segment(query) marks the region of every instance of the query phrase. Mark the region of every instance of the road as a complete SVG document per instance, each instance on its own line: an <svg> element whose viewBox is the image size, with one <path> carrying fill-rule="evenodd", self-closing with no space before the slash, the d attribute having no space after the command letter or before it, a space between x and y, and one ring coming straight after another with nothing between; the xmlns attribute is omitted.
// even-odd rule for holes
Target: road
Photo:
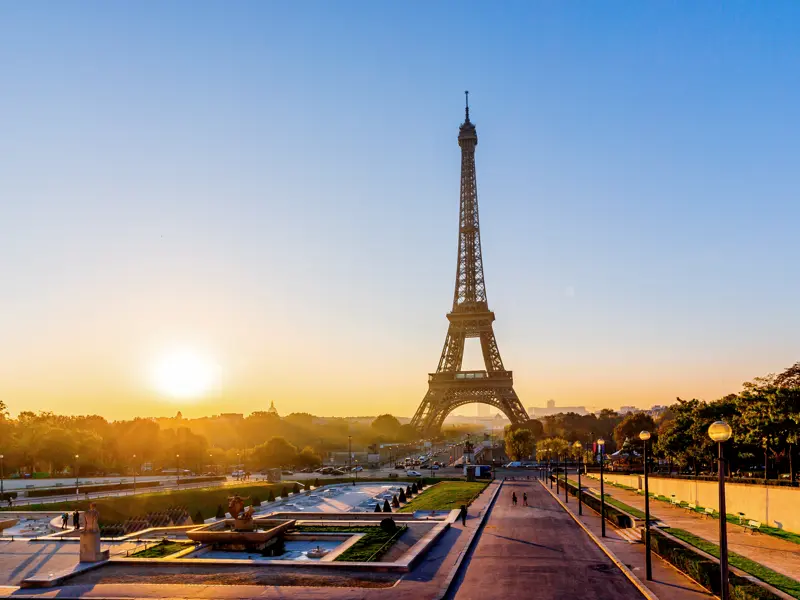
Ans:
<svg viewBox="0 0 800 600"><path fill-rule="evenodd" d="M640 600L644 597L638 590L536 480L526 481L506 481L473 551L465 560L466 570L462 569L454 597L458 600L520 599L534 597L538 600L573 598L590 598L600 600ZM511 493L515 491L520 500L516 507L512 506ZM530 507L522 507L522 495L526 491Z"/></svg>

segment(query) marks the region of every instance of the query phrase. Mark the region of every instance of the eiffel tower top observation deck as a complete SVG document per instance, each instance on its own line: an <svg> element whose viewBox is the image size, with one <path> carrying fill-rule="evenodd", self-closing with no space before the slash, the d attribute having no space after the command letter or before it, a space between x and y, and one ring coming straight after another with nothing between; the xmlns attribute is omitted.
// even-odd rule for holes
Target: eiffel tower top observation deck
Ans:
<svg viewBox="0 0 800 600"><path fill-rule="evenodd" d="M529 419L514 391L512 373L504 368L492 327L495 315L488 307L482 258L475 164L475 149L478 141L475 125L470 121L467 91L465 118L459 129L458 142L461 149L461 167L458 258L452 310L447 316L449 323L448 332L436 372L429 374L429 390L412 420L412 425L427 432L437 432L447 414L460 405L476 402L489 404L503 411L513 423L521 423ZM479 337L486 370L462 371L465 338Z"/></svg>

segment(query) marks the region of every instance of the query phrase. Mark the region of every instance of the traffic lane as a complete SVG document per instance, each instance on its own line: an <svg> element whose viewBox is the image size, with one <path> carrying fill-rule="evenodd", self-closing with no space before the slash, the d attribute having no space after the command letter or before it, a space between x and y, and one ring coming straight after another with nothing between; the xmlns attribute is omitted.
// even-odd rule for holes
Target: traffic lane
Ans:
<svg viewBox="0 0 800 600"><path fill-rule="evenodd" d="M641 600L643 596L638 590L540 484L534 481L506 481L494 506L472 554L467 560L455 597L459 600L520 598L555 599L582 597L603 600ZM518 505L513 507L511 498L513 491L518 497ZM528 495L528 506L523 506L523 493Z"/></svg>

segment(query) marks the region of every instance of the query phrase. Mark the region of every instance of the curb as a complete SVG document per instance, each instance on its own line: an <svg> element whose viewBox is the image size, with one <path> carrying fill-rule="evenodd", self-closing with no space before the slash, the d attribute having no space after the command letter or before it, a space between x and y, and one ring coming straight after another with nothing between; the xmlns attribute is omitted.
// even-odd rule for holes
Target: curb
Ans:
<svg viewBox="0 0 800 600"><path fill-rule="evenodd" d="M482 530L490 512L503 485L504 481L502 479L487 504L479 523L471 533L464 548L459 555L441 588L439 594L434 597L434 600L442 600L450 593L453 583L466 555L472 550L479 532Z"/></svg>
<svg viewBox="0 0 800 600"><path fill-rule="evenodd" d="M568 508L557 495L553 494L543 482L538 481L558 503L565 511L612 561L623 573L640 592L643 596L649 600L659 600L659 598L636 577L631 570L626 567L607 547L604 543L585 526Z"/></svg>

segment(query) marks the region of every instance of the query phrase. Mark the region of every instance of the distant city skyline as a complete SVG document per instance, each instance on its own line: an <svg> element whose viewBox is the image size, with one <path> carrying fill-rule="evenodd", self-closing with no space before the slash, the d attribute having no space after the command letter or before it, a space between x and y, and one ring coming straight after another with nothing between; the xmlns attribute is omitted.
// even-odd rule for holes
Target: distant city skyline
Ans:
<svg viewBox="0 0 800 600"><path fill-rule="evenodd" d="M460 159L457 140L466 88L480 141L476 153L483 256L495 330L522 406L540 406L553 397L566 406L604 407L669 405L678 397L712 400L740 390L742 382L786 368L800 359L800 280L792 275L800 249L797 167L800 162L799 4L528 3L463 6L457 3L235 4L178 1L164 4L99 3L84 11L67 4L6 3L0 12L0 54L4 55L3 134L0 138L0 397L13 415L27 409L121 418L265 411L273 400L283 414L412 416L440 353L453 288ZM466 346L464 369L482 363L479 348Z"/></svg>

